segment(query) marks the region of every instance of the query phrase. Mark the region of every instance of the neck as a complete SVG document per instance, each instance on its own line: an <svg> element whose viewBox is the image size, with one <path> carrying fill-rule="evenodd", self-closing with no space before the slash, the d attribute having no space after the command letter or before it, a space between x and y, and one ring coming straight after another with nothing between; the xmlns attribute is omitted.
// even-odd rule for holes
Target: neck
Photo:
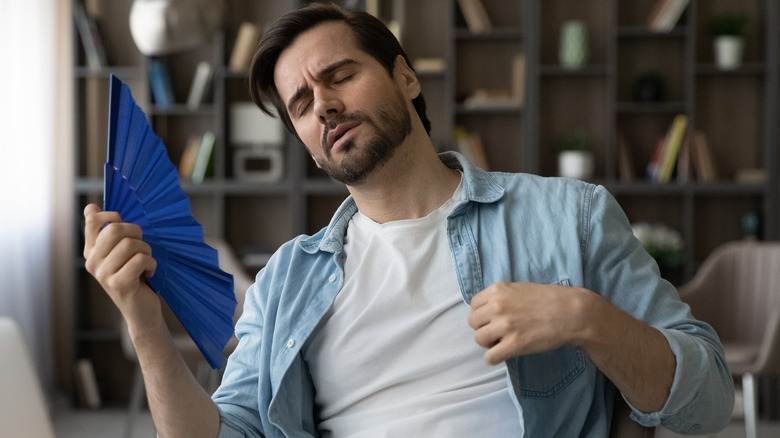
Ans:
<svg viewBox="0 0 780 438"><path fill-rule="evenodd" d="M361 213L378 223L409 219L421 218L438 208L452 196L460 180L460 174L455 170L448 168L440 161L427 134L422 139L411 136L400 146L391 160L369 177L367 181L357 186L348 187Z"/></svg>

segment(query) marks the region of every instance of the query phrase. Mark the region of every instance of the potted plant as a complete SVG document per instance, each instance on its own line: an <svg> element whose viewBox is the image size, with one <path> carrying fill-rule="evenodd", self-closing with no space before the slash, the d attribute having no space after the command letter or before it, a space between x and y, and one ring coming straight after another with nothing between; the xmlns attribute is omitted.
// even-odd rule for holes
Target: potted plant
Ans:
<svg viewBox="0 0 780 438"><path fill-rule="evenodd" d="M725 70L732 70L738 68L741 64L744 45L744 37L748 22L748 17L742 13L722 13L712 17L710 21L710 30L714 38L713 43L715 58L715 63L718 68Z"/></svg>
<svg viewBox="0 0 780 438"><path fill-rule="evenodd" d="M591 148L591 139L587 132L581 128L577 128L558 137L554 141L554 146L558 156L558 172L559 176L579 179L584 180L590 179L593 175L594 169L594 160Z"/></svg>

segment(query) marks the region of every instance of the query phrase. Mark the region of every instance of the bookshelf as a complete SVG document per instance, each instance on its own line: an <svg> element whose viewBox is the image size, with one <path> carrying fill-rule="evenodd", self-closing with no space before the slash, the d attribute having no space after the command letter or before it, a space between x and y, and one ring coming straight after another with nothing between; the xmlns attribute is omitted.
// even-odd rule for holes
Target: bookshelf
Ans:
<svg viewBox="0 0 780 438"><path fill-rule="evenodd" d="M632 222L662 223L680 232L684 245L683 266L668 277L677 284L691 277L702 260L719 244L742 237L742 217L749 213L757 213L761 219L760 232L764 239L778 239L778 133L774 122L778 117L778 5L771 1L690 1L676 25L669 31L653 32L646 25L657 0L527 0L523 1L481 0L490 18L499 21L492 32L471 34L464 25L457 0L452 0L455 34L452 44L452 70L453 123L457 124L470 117L477 120L470 125L483 134L490 164L499 170L524 171L549 176L557 175L557 154L552 145L558 136L583 127L592 139L595 168L593 182L604 185L614 194ZM658 139L664 135L677 114L686 114L690 124L705 134L719 174L717 180L659 183L645 181L645 169ZM498 109L471 114L457 109L465 90L481 84L464 65L472 63L477 70L507 70L497 61L487 63L468 51L470 46L480 44L478 51L504 57L503 46L509 38L527 57L525 105L514 115ZM708 22L716 13L739 10L749 17L744 64L736 70L722 71L714 66ZM564 68L559 61L560 30L569 19L583 22L587 31L588 58L579 69ZM650 71L663 79L664 98L657 102L637 102L634 96L637 79ZM618 168L618 133L624 137L632 156L631 166L635 177L629 181L622 180ZM763 178L747 182L737 180L742 173L753 173L758 168ZM503 26L509 19L517 20L513 31ZM493 73L492 83L499 84L506 80Z"/></svg>
<svg viewBox="0 0 780 438"><path fill-rule="evenodd" d="M455 148L451 133L457 125L480 134L491 169L557 175L554 139L572 128L584 127L593 141L596 161L594 181L607 187L616 197L632 222L660 222L681 232L685 248L683 268L670 278L677 283L689 279L714 246L741 237L741 217L747 212L759 212L763 238L777 240L779 227L778 132L775 122L780 114L780 6L774 0L691 0L677 25L670 32L650 32L644 26L656 0L481 0L492 26L488 32L471 32L456 0L383 0L375 3L380 18L400 22L401 41L413 62L425 58L434 67L419 72L432 126L432 141L441 150ZM202 47L168 56L176 104L164 110L154 106L146 73L148 60L134 47L127 21L132 0L75 0L97 8L108 46L109 66L89 69L76 29L73 49L75 153L73 209L78 219L73 233L74 279L68 289L74 303L72 356L58 362L70 367L85 356L93 361L101 394L105 400L126 400L133 366L122 355L117 327L118 311L84 269L81 211L86 203L102 201L102 165L105 160L105 124L109 73L115 73L127 84L170 150L171 161L179 163L189 136L211 130L216 135L215 174L200 184L182 184L207 235L224 238L246 261L247 272L253 273L262 263L263 256L295 235L320 230L348 192L317 169L298 140L285 133L283 176L279 181L260 183L238 179L234 161L237 149L231 144L232 104L249 102L246 72L227 68L241 22L248 20L262 27L305 0L231 1L224 30ZM644 181L645 167L657 139L664 134L675 115L682 113L707 136L721 176L716 181L660 184ZM728 73L714 67L706 21L716 12L740 8L751 18L744 66ZM588 59L579 69L562 68L558 59L560 29L567 20L582 20L587 31ZM511 92L513 79L512 59L520 53L525 58L523 104L486 104L476 107L465 105L466 98L479 88ZM204 59L214 64L212 90L206 102L194 112L185 105L195 68ZM664 81L664 100L654 103L634 102L633 91L638 75L657 70ZM622 181L617 168L618 131L624 136L633 156L634 180ZM760 167L766 176L760 182L744 183L735 181L739 169Z"/></svg>

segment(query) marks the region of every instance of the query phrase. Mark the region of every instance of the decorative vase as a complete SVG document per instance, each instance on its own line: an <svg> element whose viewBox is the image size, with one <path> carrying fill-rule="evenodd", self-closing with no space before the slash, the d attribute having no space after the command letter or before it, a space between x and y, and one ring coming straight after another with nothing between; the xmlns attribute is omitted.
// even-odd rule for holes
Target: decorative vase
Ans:
<svg viewBox="0 0 780 438"><path fill-rule="evenodd" d="M564 22L561 29L559 45L559 62L564 68L573 69L581 68L586 63L588 56L587 31L584 21L579 20L569 20Z"/></svg>
<svg viewBox="0 0 780 438"><path fill-rule="evenodd" d="M558 156L558 172L559 176L584 180L588 180L593 176L594 170L594 161L593 154L588 151L569 150L560 152Z"/></svg>
<svg viewBox="0 0 780 438"><path fill-rule="evenodd" d="M134 0L131 6L129 20L131 35L139 51L146 56L164 55L197 47L205 42L223 26L223 18L224 0Z"/></svg>
<svg viewBox="0 0 780 438"><path fill-rule="evenodd" d="M723 35L715 38L713 43L715 55L715 62L717 67L722 70L733 70L739 68L742 62L742 57L744 45L743 37L730 35Z"/></svg>

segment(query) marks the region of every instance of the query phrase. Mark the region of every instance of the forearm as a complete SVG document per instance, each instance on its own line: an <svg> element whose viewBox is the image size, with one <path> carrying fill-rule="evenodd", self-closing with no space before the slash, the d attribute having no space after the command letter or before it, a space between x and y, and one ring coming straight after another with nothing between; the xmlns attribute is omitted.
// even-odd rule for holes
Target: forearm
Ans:
<svg viewBox="0 0 780 438"><path fill-rule="evenodd" d="M130 332L143 373L150 408L158 434L161 438L182 437L216 437L219 432L220 422L218 409L210 397L193 376L183 358L176 348L164 321L160 318L156 324L151 324L141 328L130 328Z"/></svg>
<svg viewBox="0 0 780 438"><path fill-rule="evenodd" d="M661 410L668 399L675 375L676 359L666 339L661 332L627 313L597 294L591 294L588 305L590 309L583 315L590 315L587 328L581 332L582 336L578 342L598 368L614 383L626 399L636 408L644 412L655 412Z"/></svg>

